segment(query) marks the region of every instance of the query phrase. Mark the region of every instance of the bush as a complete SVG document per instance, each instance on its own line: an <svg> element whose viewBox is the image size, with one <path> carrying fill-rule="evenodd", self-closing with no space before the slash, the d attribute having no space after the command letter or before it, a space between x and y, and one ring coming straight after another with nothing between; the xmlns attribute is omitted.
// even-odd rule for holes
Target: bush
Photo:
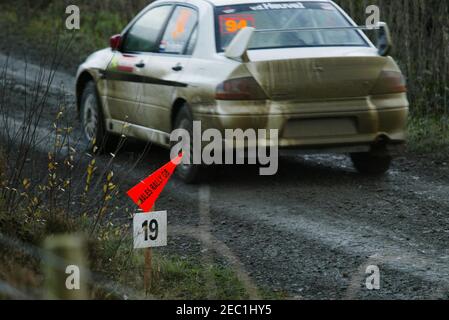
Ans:
<svg viewBox="0 0 449 320"><path fill-rule="evenodd" d="M399 63L408 80L409 95L412 102L411 109L412 113L419 115L428 114L440 114L449 112L449 1L429 0L423 1L411 0L388 1L384 0L335 0L361 24L365 24L365 8L370 5L375 4L381 8L381 20L388 22L391 28L394 44L394 49L392 53Z"/></svg>

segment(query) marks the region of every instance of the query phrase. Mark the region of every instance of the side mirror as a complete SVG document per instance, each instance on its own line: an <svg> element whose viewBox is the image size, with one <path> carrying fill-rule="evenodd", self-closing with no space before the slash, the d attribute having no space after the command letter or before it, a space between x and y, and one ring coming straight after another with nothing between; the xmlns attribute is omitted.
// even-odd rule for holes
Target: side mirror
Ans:
<svg viewBox="0 0 449 320"><path fill-rule="evenodd" d="M112 36L110 39L110 46L113 51L118 50L121 44L122 40L122 38L120 34L119 34Z"/></svg>
<svg viewBox="0 0 449 320"><path fill-rule="evenodd" d="M388 26L387 23L383 22L379 22L378 27L378 36L377 34L378 41L377 45L378 51L381 56L387 56L390 52L392 48L392 40L390 31Z"/></svg>
<svg viewBox="0 0 449 320"><path fill-rule="evenodd" d="M244 56L247 50L253 34L256 28L250 27L246 27L241 29L238 33L233 39L225 51L225 55L227 58L237 60L244 59Z"/></svg>

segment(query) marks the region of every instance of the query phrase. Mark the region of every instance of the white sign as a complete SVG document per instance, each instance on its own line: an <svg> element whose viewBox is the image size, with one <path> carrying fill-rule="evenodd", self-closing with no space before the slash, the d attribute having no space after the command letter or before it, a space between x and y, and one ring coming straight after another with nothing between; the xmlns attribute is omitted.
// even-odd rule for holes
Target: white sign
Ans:
<svg viewBox="0 0 449 320"><path fill-rule="evenodd" d="M154 247L161 247L167 245L167 211L160 211L162 212L139 213L134 216L133 223L134 247L136 249Z"/></svg>

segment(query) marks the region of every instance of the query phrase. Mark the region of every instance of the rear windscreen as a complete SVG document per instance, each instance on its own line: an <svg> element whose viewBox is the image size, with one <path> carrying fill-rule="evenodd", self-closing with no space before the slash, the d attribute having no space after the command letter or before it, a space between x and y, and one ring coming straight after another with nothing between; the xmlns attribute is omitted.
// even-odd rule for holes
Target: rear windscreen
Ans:
<svg viewBox="0 0 449 320"><path fill-rule="evenodd" d="M262 2L257 4L229 5L216 8L217 51L221 52L226 48L240 29L250 26L260 30L272 30L274 31L255 33L249 47L251 49L332 46L368 46L367 42L363 38L358 30L307 30L299 31L294 29L303 28L319 28L348 27L352 26L349 22L333 4L326 2Z"/></svg>

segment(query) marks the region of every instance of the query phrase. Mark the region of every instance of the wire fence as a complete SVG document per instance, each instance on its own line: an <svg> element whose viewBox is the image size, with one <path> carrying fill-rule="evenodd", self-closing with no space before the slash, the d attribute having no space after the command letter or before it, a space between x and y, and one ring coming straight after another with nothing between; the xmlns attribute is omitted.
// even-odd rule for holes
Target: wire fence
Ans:
<svg viewBox="0 0 449 320"><path fill-rule="evenodd" d="M17 252L19 252L39 262L43 265L49 266L55 270L64 274L68 265L68 261L62 258L61 256L39 247L28 244L21 241L16 238L12 238L0 232L0 242L4 249L9 248ZM139 292L137 292L135 288L127 287L117 282L108 280L104 275L95 272L85 267L80 269L80 274L86 279L88 285L103 289L108 292L114 293L115 296L119 296L123 299L140 299L143 295ZM37 289L28 289L26 293L22 289L15 288L10 284L3 281L0 284L0 292L6 296L15 299L42 299L46 298L45 288ZM150 296L146 299L153 299L155 298ZM34 291L34 293L30 295L29 291Z"/></svg>

